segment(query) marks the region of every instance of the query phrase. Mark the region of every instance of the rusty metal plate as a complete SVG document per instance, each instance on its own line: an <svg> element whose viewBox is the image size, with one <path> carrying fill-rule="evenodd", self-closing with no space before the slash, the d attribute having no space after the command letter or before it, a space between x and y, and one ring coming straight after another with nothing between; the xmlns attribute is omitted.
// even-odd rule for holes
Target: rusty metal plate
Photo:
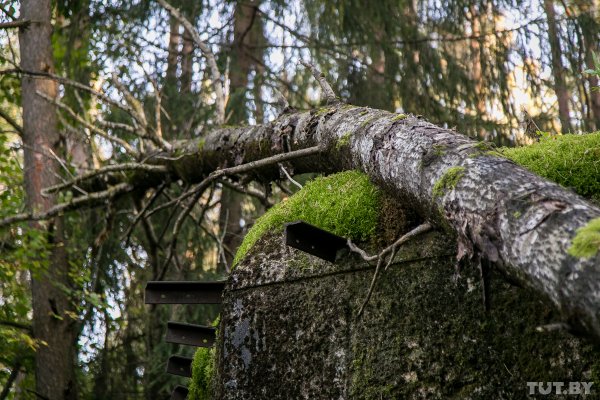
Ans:
<svg viewBox="0 0 600 400"><path fill-rule="evenodd" d="M331 262L335 262L338 251L347 248L346 239L321 229L302 221L297 221L285 224L285 236L286 244L297 249Z"/></svg>
<svg viewBox="0 0 600 400"><path fill-rule="evenodd" d="M191 377L191 370L192 358L183 357L181 356L174 355L169 357L167 365L166 372L170 374L175 375L186 377Z"/></svg>
<svg viewBox="0 0 600 400"><path fill-rule="evenodd" d="M215 335L216 329L212 327L169 321L167 327L166 342L199 347L212 347L215 341Z"/></svg>
<svg viewBox="0 0 600 400"><path fill-rule="evenodd" d="M172 391L170 399L173 400L184 400L187 398L188 394L188 388L178 385Z"/></svg>
<svg viewBox="0 0 600 400"><path fill-rule="evenodd" d="M222 301L222 294L225 285L225 281L206 282L190 281L151 281L147 283L145 293L145 304L220 304Z"/></svg>

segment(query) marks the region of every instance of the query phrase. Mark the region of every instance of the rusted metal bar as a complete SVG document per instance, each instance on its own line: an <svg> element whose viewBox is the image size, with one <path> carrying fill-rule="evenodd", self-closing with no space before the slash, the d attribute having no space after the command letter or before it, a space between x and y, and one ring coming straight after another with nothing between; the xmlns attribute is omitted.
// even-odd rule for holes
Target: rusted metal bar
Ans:
<svg viewBox="0 0 600 400"><path fill-rule="evenodd" d="M346 239L321 229L302 221L297 221L285 224L285 236L286 244L297 249L331 262L335 262L338 251L347 247Z"/></svg>
<svg viewBox="0 0 600 400"><path fill-rule="evenodd" d="M188 388L180 385L178 385L172 391L170 399L173 400L184 400L187 398L188 394Z"/></svg>
<svg viewBox="0 0 600 400"><path fill-rule="evenodd" d="M175 375L186 377L191 377L191 369L192 359L190 358L174 355L169 357L167 365L166 372Z"/></svg>
<svg viewBox="0 0 600 400"><path fill-rule="evenodd" d="M225 285L225 281L206 282L188 281L151 281L147 283L145 293L145 304L220 304L223 290Z"/></svg>
<svg viewBox="0 0 600 400"><path fill-rule="evenodd" d="M167 324L166 342L199 347L211 347L214 343L216 329L212 327L169 321Z"/></svg>

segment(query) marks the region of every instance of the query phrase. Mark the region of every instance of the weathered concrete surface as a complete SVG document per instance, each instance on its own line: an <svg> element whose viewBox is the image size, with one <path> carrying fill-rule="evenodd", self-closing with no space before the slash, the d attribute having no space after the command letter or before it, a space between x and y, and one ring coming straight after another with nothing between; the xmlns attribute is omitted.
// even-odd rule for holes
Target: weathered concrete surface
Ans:
<svg viewBox="0 0 600 400"><path fill-rule="evenodd" d="M402 249L393 265L382 276L363 317L356 321L356 314L366 294L374 270L353 254L347 255L335 265L286 247L283 242L283 235L279 233L264 237L232 273L225 295L217 350L218 356L214 387L216 399L508 399L528 398L527 381L594 381L595 393L600 393L600 349L564 332L539 333L535 327L560 321L559 315L531 291L510 285L497 275L492 278L492 309L487 316L483 310L478 272L474 269L463 269L458 280L454 266L456 244L434 232Z"/></svg>

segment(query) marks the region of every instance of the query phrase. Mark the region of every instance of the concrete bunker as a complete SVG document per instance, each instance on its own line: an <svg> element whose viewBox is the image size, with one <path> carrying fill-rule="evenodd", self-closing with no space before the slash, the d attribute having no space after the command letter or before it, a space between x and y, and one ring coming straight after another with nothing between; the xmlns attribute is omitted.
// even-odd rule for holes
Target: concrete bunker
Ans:
<svg viewBox="0 0 600 400"><path fill-rule="evenodd" d="M457 270L455 238L440 229L426 233L401 246L386 271L382 271L372 296L362 315L357 317L376 267L351 251L340 251L334 264L286 245L281 225L287 219L277 217L277 224L268 225L239 258L225 285L219 328L214 350L201 349L196 356L189 399L449 399L528 398L532 390L527 382L593 382L591 387L600 388L600 352L597 346L562 329L560 312L538 293L507 280L497 271L491 270L488 292L491 296L491 309L485 310L482 300L482 281L478 267L466 265ZM379 219L370 239L363 238L361 245L372 254L418 222L416 217L382 194L378 204ZM564 398L552 389L549 398ZM296 219L295 213L285 213L285 217Z"/></svg>

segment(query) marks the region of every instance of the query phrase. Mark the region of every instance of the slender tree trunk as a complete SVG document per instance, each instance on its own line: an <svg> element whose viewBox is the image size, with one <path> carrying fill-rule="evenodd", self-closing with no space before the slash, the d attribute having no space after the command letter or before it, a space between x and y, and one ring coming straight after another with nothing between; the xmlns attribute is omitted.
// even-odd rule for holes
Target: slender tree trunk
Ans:
<svg viewBox="0 0 600 400"><path fill-rule="evenodd" d="M594 52L599 55L598 50L598 32L593 30L587 25L583 25L582 27L584 39L584 43L586 67L593 69L600 66L595 66L593 56ZM590 99L590 106L593 117L593 126L595 130L600 130L600 91L591 89L599 86L599 78L595 75L588 75L587 81L588 80L590 91L588 95ZM593 21L588 21L588 24L593 24Z"/></svg>
<svg viewBox="0 0 600 400"><path fill-rule="evenodd" d="M476 105L476 111L480 118L484 116L486 111L485 107L484 88L482 77L482 70L481 55L482 47L481 38L476 36L481 36L481 14L473 4L470 8L471 35L478 37L470 40L471 56L471 76L475 83Z"/></svg>
<svg viewBox="0 0 600 400"><path fill-rule="evenodd" d="M569 95L564 76L564 69L561 57L562 54L558 29L556 21L556 17L553 0L544 0L544 9L546 14L548 27L548 36L551 48L552 69L554 78L554 82L555 92L558 100L559 116L563 132L571 131L569 105Z"/></svg>
<svg viewBox="0 0 600 400"><path fill-rule="evenodd" d="M181 93L191 93L192 89L193 65L193 59L194 43L189 32L185 29L183 36L182 58L181 63Z"/></svg>
<svg viewBox="0 0 600 400"><path fill-rule="evenodd" d="M246 94L248 90L248 79L251 69L255 64L252 55L254 51L253 39L257 36L252 32L257 28L253 25L258 23L257 13L259 2L255 1L237 3L234 13L234 38L230 76L231 104L227 111L231 116L229 120L232 123L245 123L248 119L248 108L246 102ZM231 253L235 253L243 237L240 221L242 217L242 203L244 196L230 189L223 188L221 198L221 209L219 219L220 231L225 233L222 244L231 252L225 252L226 264L230 265L232 261ZM218 260L223 270L222 260Z"/></svg>
<svg viewBox="0 0 600 400"><path fill-rule="evenodd" d="M166 75L167 83L171 83L176 82L177 75L178 59L179 54L180 34L180 25L177 19L171 16L170 21L170 27L168 47L167 64L167 68Z"/></svg>
<svg viewBox="0 0 600 400"><path fill-rule="evenodd" d="M72 307L64 289L69 287L68 266L62 232L62 221L57 217L48 224L48 238L51 245L50 262L47 271L32 277L33 334L42 344L37 351L35 359L36 391L39 395L51 400L68 399L75 399L77 394L75 382L74 366L76 349L73 344L76 333L76 326L66 312L71 311ZM42 197L41 188L57 183L58 167L50 154L58 152L60 139L57 130L57 119L54 106L35 93L40 92L50 97L57 97L57 85L55 81L24 76L22 82L23 128L25 185L28 209L46 210L54 204L54 196ZM51 42L51 0L24 0L21 4L21 18L36 22L21 30L19 36L21 55L21 67L26 70L38 72L54 72Z"/></svg>

